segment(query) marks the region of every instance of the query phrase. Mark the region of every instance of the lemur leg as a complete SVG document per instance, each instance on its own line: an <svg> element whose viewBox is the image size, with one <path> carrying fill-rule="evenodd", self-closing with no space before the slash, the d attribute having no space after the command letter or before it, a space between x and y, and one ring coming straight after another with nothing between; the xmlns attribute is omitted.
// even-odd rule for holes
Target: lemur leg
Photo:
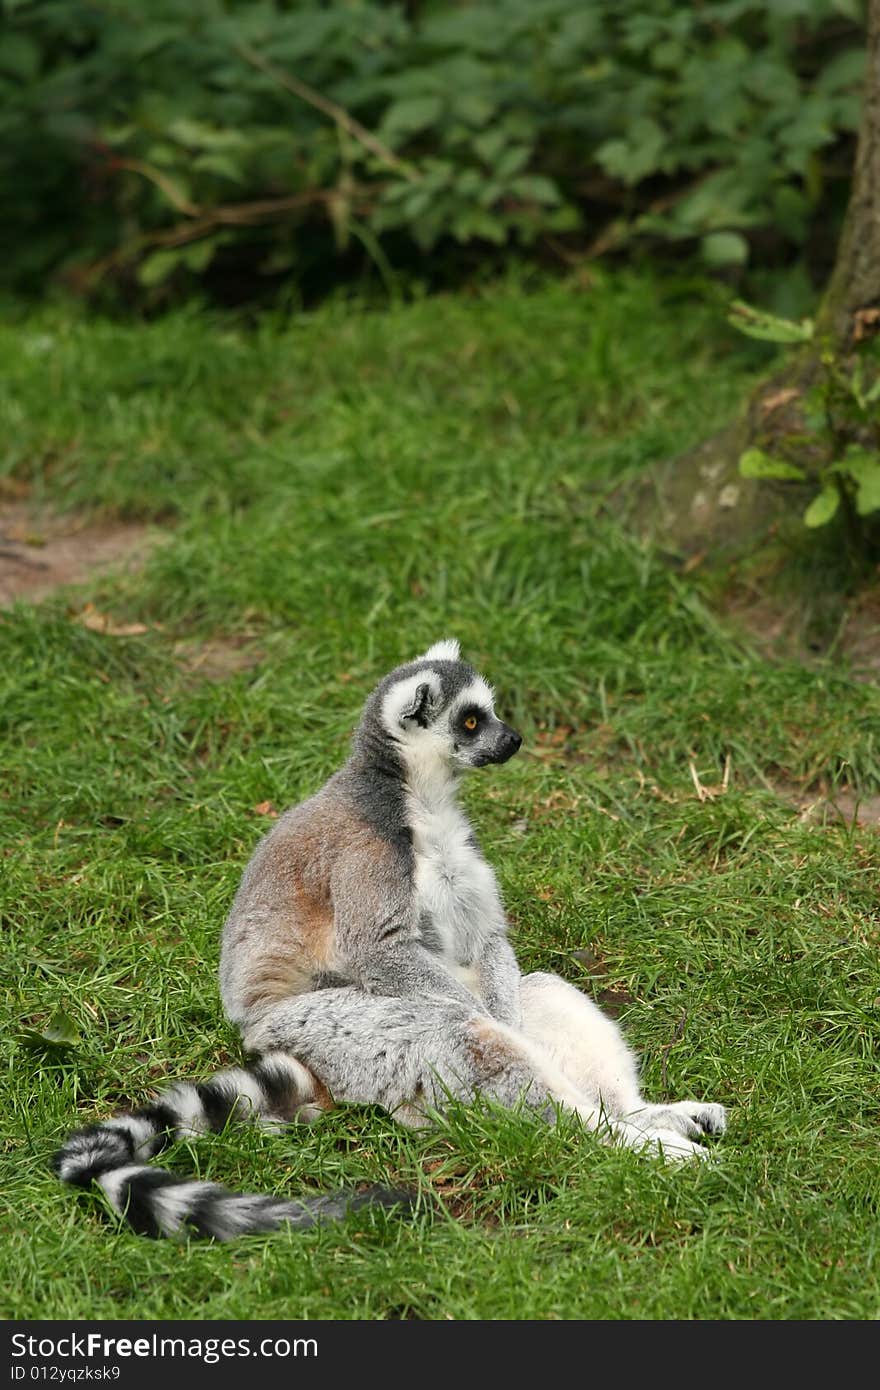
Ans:
<svg viewBox="0 0 880 1390"><path fill-rule="evenodd" d="M614 1119L620 1119L653 1135L663 1131L693 1139L705 1134L722 1133L726 1127L726 1115L722 1105L688 1101L659 1105L647 1103L641 1095L636 1061L616 1023L606 1015L586 995L557 976L537 972L521 979L521 996L524 1032L547 1052L581 1092Z"/></svg>
<svg viewBox="0 0 880 1390"><path fill-rule="evenodd" d="M486 1016L468 1013L460 1004L437 998L417 1000L366 994L353 986L304 994L278 1004L244 1031L245 1046L257 1052L282 1049L293 1054L319 1077L337 1101L379 1104L406 1124L423 1123L425 1105L441 1111L449 1095L466 1100L479 1093L511 1108L522 1099L548 1120L554 1120L559 1106L576 1112L587 1128L601 1129L608 1139L638 1148L662 1146L670 1157L692 1156L697 1146L667 1131L655 1133L620 1121L609 1123L596 1095L584 1092L539 1041Z"/></svg>
<svg viewBox="0 0 880 1390"><path fill-rule="evenodd" d="M524 1094L528 1104L551 1116L556 1102L582 1112L585 1122L600 1121L571 1080L528 1039L485 1015L471 1014L456 1001L370 995L352 986L303 994L274 1006L262 1019L244 1030L245 1047L260 1052L275 1048L289 1051L319 1076L337 1101L378 1104L406 1119L424 1103L441 1110L447 1094L466 1099L479 1092L512 1107Z"/></svg>

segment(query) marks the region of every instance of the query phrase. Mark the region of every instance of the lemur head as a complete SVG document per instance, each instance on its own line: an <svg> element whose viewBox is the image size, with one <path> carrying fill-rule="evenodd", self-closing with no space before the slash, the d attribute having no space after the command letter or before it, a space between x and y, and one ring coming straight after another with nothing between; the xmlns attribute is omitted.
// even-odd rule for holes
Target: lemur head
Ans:
<svg viewBox="0 0 880 1390"><path fill-rule="evenodd" d="M522 737L494 714L492 687L469 665L459 659L459 642L448 638L433 645L419 658L392 671L381 683L368 702L358 733L372 741L377 735L391 742L405 769L415 772L451 772L506 762L521 747Z"/></svg>

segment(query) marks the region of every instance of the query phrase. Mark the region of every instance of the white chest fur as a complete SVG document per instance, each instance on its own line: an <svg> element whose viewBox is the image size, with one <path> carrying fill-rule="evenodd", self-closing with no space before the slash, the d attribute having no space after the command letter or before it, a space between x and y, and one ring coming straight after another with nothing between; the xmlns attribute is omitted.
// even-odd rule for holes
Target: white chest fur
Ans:
<svg viewBox="0 0 880 1390"><path fill-rule="evenodd" d="M467 967L478 959L486 936L503 926L503 911L494 874L472 841L470 826L456 803L447 799L431 804L413 797L409 806L414 855L414 883L419 915L424 924L423 932L426 945L438 954L459 974L457 967Z"/></svg>

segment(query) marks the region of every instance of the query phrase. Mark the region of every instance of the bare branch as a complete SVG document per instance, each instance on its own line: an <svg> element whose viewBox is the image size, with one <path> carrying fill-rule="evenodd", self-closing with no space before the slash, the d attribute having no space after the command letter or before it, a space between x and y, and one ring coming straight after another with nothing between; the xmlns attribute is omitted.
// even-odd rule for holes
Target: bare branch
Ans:
<svg viewBox="0 0 880 1390"><path fill-rule="evenodd" d="M185 198L172 179L149 163L137 159L113 157L112 168L123 169L138 173L156 185L172 205L179 211L190 217L200 217L202 209Z"/></svg>
<svg viewBox="0 0 880 1390"><path fill-rule="evenodd" d="M251 65L264 73L281 86L334 121L339 128L343 130L380 160L411 182L419 182L422 176L412 165L398 156L343 108L308 85L271 62L246 45L236 45L236 52Z"/></svg>
<svg viewBox="0 0 880 1390"><path fill-rule="evenodd" d="M329 203L336 194L336 189L309 191L299 194L238 204L221 205L187 221L153 232L142 233L82 271L83 283L90 285L111 271L149 250L174 248L202 239L221 227L258 225L261 221L271 221L289 213L311 206ZM374 198L380 186L354 186L351 193L364 199Z"/></svg>

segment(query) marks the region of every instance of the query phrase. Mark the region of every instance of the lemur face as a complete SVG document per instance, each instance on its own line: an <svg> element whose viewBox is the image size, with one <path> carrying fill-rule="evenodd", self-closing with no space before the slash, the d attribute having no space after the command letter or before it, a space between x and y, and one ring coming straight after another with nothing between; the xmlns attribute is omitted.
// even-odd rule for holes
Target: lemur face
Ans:
<svg viewBox="0 0 880 1390"><path fill-rule="evenodd" d="M449 768L468 769L507 762L521 747L522 737L495 715L492 688L469 665L459 660L457 642L449 640L434 645L421 658L391 674L381 699L381 720L406 762L425 770L431 762Z"/></svg>
<svg viewBox="0 0 880 1390"><path fill-rule="evenodd" d="M450 711L448 721L449 734L451 738L453 760L463 767L479 767L494 763L500 764L509 760L520 748L523 739L519 734L495 715L491 705L476 699L469 698L466 690L465 697L457 701Z"/></svg>

